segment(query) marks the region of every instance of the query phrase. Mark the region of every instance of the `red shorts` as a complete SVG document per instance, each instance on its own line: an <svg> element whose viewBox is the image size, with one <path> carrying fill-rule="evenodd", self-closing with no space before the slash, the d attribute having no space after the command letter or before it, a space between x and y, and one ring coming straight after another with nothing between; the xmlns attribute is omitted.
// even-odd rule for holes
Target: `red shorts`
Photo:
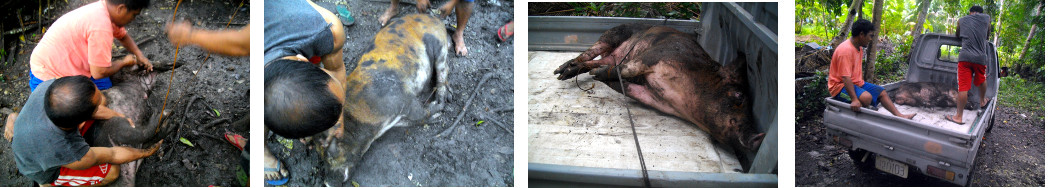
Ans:
<svg viewBox="0 0 1048 188"><path fill-rule="evenodd" d="M985 72L986 66L984 65L977 64L964 61L959 61L957 70L959 91L961 92L965 92L970 90L974 80L974 86L981 86L985 81Z"/></svg>
<svg viewBox="0 0 1048 188"><path fill-rule="evenodd" d="M102 181L108 174L111 171L110 164L104 164L81 170L72 170L61 166L58 178L51 184L54 186L86 186L98 184L102 182Z"/></svg>

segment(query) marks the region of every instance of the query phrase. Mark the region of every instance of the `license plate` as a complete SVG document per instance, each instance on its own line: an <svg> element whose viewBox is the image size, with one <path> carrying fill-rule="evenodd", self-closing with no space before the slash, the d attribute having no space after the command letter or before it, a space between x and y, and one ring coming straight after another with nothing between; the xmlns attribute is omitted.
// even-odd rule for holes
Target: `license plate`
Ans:
<svg viewBox="0 0 1048 188"><path fill-rule="evenodd" d="M875 161L875 167L880 170L903 178L908 178L908 166L905 164L885 157L878 155Z"/></svg>

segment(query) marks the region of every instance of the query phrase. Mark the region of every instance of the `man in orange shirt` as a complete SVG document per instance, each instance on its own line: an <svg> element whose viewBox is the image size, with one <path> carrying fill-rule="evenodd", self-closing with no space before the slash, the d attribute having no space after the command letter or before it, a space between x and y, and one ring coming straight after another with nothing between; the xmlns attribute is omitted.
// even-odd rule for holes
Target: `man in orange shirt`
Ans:
<svg viewBox="0 0 1048 188"><path fill-rule="evenodd" d="M883 87L870 83L865 83L863 79L862 67L863 51L860 47L867 46L875 35L874 26L870 21L863 19L859 19L852 25L851 38L838 45L831 59L831 63L828 75L828 87L830 94L834 99L851 103L851 110L858 112L862 106L872 105L875 106L880 102L884 107L894 115L908 119L914 118L915 114L901 114L888 96Z"/></svg>
<svg viewBox="0 0 1048 188"><path fill-rule="evenodd" d="M108 89L112 84L108 77L116 73L123 67L139 65L148 70L152 70L152 64L142 53L133 40L127 33L124 26L134 20L139 13L150 4L150 0L104 0L85 5L64 15L55 21L32 52L30 62L30 87L33 91L41 82L67 76L86 76L92 79L100 90ZM113 39L117 39L132 55L126 56L120 60L112 61L111 47L113 43Z"/></svg>

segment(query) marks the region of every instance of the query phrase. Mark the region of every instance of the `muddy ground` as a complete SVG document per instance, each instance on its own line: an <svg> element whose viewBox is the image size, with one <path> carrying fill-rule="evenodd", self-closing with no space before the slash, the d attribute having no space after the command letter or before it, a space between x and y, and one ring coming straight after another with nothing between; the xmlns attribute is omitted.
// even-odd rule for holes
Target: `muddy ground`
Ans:
<svg viewBox="0 0 1048 188"><path fill-rule="evenodd" d="M161 150L153 156L143 159L136 177L136 186L242 186L238 180L239 150L222 139L222 135L228 131L249 137L247 125L232 126L232 122L248 116L249 61L247 57L233 57L213 55L205 61L206 52L194 47L183 47L178 56L178 64L183 65L173 71L157 73L157 82L150 91L150 98L144 102L159 112L163 102L163 96L170 84L171 88L166 111L171 113L163 118L171 124L181 124L181 136L189 140L195 147L181 144L177 132L167 136ZM139 46L154 65L172 64L175 49L167 40L162 27L170 21L176 1L153 1L151 6L127 26L128 33L140 43L152 38L151 42L147 42ZM178 10L178 17L192 20L195 26L213 29L223 28L233 13L237 12L230 28L246 25L250 12L248 3L238 9L239 1L207 0L183 1ZM29 94L28 85L28 59L37 38L27 35L28 42L17 51L18 55L14 61L0 65L0 108L20 109ZM10 144L5 140L0 140L0 171L0 186L31 186L31 181L17 172L10 149ZM94 0L69 0L67 5L54 5L59 16ZM201 98L187 108L188 101L195 97ZM125 52L121 49L114 49L114 57ZM170 81L172 73L174 81Z"/></svg>
<svg viewBox="0 0 1048 188"><path fill-rule="evenodd" d="M451 69L449 85L452 97L445 106L439 122L422 126L393 128L380 138L376 140L355 169L345 186L355 182L362 186L513 186L513 121L512 117L513 107L513 42L499 43L496 38L496 30L512 19L513 1L495 0L477 0L474 5L474 9L465 32L465 39L470 55L458 58L449 51L449 62ZM388 1L372 0L349 1L317 0L317 4L335 13L337 4L348 5L357 23L346 27L347 39L344 51L347 70L355 69L357 61L380 28L378 18L389 5ZM313 143L305 144L296 140L290 150L282 146L274 135L267 133L266 147L289 168L291 178L286 186L324 186L324 178L342 179L343 174L324 174L324 162L317 151L309 148ZM479 91L452 135L441 137L434 137L449 127L460 112L475 89ZM418 12L413 4L401 3L400 16ZM483 76L489 73L494 75L483 86L477 86ZM431 10L436 8L447 1L431 1ZM453 15L444 19L446 26L456 22ZM478 121L484 121L480 126L475 125Z"/></svg>
<svg viewBox="0 0 1048 188"><path fill-rule="evenodd" d="M1044 111L1029 111L998 105L993 129L987 134L978 151L975 164L976 168L972 175L971 186L1015 186L1038 187L1044 186L1044 157L1045 147L1044 126ZM906 179L874 169L858 169L849 156L846 148L839 147L827 138L820 112L813 118L804 118L796 124L796 155L796 186L956 186L951 183L911 171L910 178Z"/></svg>

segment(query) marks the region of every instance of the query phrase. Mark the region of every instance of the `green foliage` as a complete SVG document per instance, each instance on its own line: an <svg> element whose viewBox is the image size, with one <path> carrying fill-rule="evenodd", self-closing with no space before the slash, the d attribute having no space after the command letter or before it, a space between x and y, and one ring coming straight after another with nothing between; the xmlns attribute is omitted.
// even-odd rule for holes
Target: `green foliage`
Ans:
<svg viewBox="0 0 1048 188"><path fill-rule="evenodd" d="M821 118L822 112L825 108L824 98L828 97L829 93L827 87L827 72L823 71L817 71L813 78L802 81L798 81L798 84L804 84L796 92L796 119L798 122L813 119Z"/></svg>
<svg viewBox="0 0 1048 188"><path fill-rule="evenodd" d="M1022 77L1042 83L1045 52L1044 43L1044 6L1040 6L1040 13L1035 15L1036 8L1044 1L1000 0L930 0L925 21L920 27L923 33L943 33L952 34L956 32L958 19L969 14L968 9L973 5L979 5L984 8L984 12L990 15L994 32L990 33L990 41L996 41L1000 62L1003 67L1009 67ZM795 9L797 23L795 31L798 40L805 42L814 42L825 45L844 27L851 0L798 0ZM907 55L912 41L911 32L915 26L919 13L919 4L923 0L884 0L881 29L879 34L881 38L894 42L896 51L885 56L878 55L878 58L896 58ZM862 17L871 21L874 7L874 0L865 0L862 9ZM893 67L877 67L882 71L892 72ZM878 65L890 65L878 60ZM1027 49L1023 54L1024 45ZM1032 34L1030 30L1036 28Z"/></svg>
<svg viewBox="0 0 1048 188"><path fill-rule="evenodd" d="M617 3L595 2L575 2L573 3L567 3L567 7L572 7L571 11L564 14L575 16L591 16L614 17L656 18L680 19L691 20L697 20L699 16L700 3L667 2L657 3L649 3L627 2ZM560 5L555 3L551 3L550 7L556 7ZM540 12L532 12L531 14L543 14Z"/></svg>
<svg viewBox="0 0 1048 188"><path fill-rule="evenodd" d="M1038 82L1034 81L1030 81L1014 76L1001 78L998 95L998 99L1002 105L1019 108L1024 110L1035 111L1041 111L1044 103L1044 93L1045 89L1043 81Z"/></svg>

